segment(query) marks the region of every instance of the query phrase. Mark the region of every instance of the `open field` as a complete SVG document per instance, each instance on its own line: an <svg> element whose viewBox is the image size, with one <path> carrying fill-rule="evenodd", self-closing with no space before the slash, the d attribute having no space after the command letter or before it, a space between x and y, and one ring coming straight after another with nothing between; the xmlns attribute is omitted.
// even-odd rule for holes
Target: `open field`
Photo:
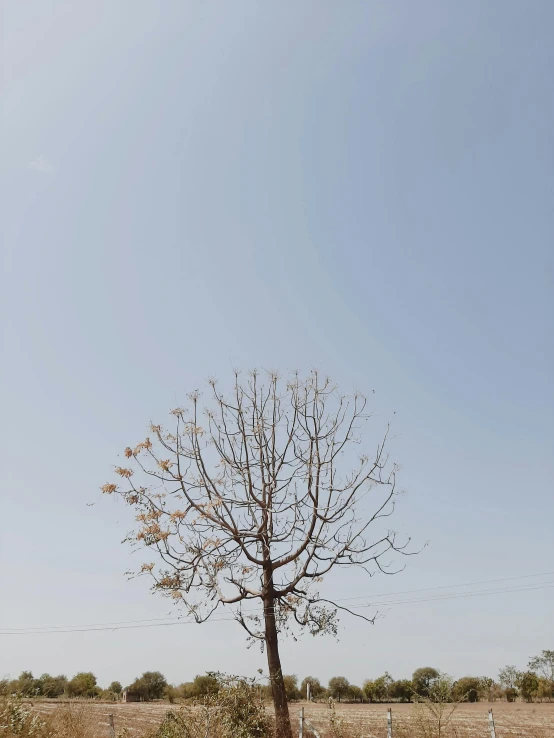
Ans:
<svg viewBox="0 0 554 738"><path fill-rule="evenodd" d="M497 738L554 738L554 703L533 704L496 702L491 705L487 703L465 704L457 707L451 729L444 735L459 738L490 738L487 717L489 707L493 707L496 725ZM94 738L108 738L108 714L113 713L117 730L127 728L132 736L139 736L157 725L166 711L173 708L166 703L132 703L128 704L88 703L85 709L90 710L97 728ZM350 738L387 738L386 715L388 706L383 704L336 705L336 715L343 722L344 735ZM394 704L393 709L395 738L411 738L415 734L419 735L414 722L414 705ZM310 719L323 736L328 734L330 710L326 704L304 705L306 717ZM33 708L46 715L60 703L52 702L36 702ZM300 705L294 703L290 709L295 731L298 720Z"/></svg>
<svg viewBox="0 0 554 738"><path fill-rule="evenodd" d="M452 724L453 730L446 734L463 738L490 738L488 723L488 710L492 706L494 714L497 738L554 738L554 704L534 704L497 702L492 704L486 703L465 704L457 707ZM397 704L391 705L377 704L357 705L349 704L336 707L337 714L351 730L352 735L367 738L385 738L387 734L386 723L387 708L392 706L394 735L400 738L411 738L412 734L417 732L414 727L414 704ZM317 729L327 724L329 710L326 705L310 705L305 708L306 716L311 719ZM293 714L298 711L293 707Z"/></svg>

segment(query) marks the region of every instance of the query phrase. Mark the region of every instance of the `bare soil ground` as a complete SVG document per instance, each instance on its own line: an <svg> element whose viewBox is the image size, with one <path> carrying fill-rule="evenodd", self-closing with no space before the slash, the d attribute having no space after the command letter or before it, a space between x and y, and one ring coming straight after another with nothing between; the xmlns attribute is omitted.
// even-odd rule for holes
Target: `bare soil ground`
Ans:
<svg viewBox="0 0 554 738"><path fill-rule="evenodd" d="M452 728L445 734L467 738L490 738L488 723L488 710L492 707L495 721L497 738L554 738L554 704L497 703L486 703L464 704L458 706L453 715ZM414 705L406 704L382 705L369 704L357 705L349 704L335 707L337 715L351 730L352 734L372 738L387 738L387 708L392 707L394 735L404 738L413 735ZM317 729L324 728L329 719L329 708L325 705L310 705L305 707L305 714L314 724ZM299 711L293 706L291 712L291 717Z"/></svg>
<svg viewBox="0 0 554 738"><path fill-rule="evenodd" d="M554 738L554 703L533 704L496 702L492 704L482 703L460 705L455 712L452 727L445 735L463 738L490 738L488 723L488 709L493 707L497 738ZM168 709L179 709L179 705L171 706L166 703L114 703L90 703L86 706L93 712L98 726L97 738L108 738L108 714L113 713L117 730L127 727L132 735L137 737L158 724ZM344 733L355 738L387 738L387 704L354 704L340 705L336 704L336 715L343 723ZM395 738L410 738L414 732L414 705L394 704L392 708ZM304 704L305 715L323 735L328 734L330 711L326 704ZM54 709L59 702L35 702L35 709L44 714ZM301 704L292 704L290 708L291 716L296 734Z"/></svg>

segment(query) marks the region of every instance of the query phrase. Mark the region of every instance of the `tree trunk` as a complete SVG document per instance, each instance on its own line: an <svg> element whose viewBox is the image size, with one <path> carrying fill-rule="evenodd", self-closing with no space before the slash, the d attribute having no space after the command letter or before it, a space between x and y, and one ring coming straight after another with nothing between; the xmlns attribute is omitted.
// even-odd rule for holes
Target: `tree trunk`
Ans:
<svg viewBox="0 0 554 738"><path fill-rule="evenodd" d="M292 738L292 731L284 682L279 653L277 630L276 626L273 595L268 594L264 599L265 640L270 680L276 720L276 738Z"/></svg>

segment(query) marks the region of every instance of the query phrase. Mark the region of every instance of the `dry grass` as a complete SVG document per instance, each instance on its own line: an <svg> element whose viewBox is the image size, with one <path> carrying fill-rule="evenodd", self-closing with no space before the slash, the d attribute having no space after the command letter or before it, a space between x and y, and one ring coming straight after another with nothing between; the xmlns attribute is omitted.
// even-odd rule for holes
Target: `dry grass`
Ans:
<svg viewBox="0 0 554 738"><path fill-rule="evenodd" d="M41 715L33 705L13 699L0 702L0 738L69 738L96 738L100 735L97 717L88 704L78 703L68 703L60 705L46 716Z"/></svg>
<svg viewBox="0 0 554 738"><path fill-rule="evenodd" d="M493 706L497 738L554 738L554 704L538 704L479 703L459 705L452 713L453 705L445 705L441 716L421 705L392 704L394 738L490 738L488 723L488 708ZM310 705L305 707L305 714L313 723L323 738L386 738L387 733L386 722L387 705L347 705L337 706L335 726L326 705ZM441 721L439 730L439 716Z"/></svg>
<svg viewBox="0 0 554 738"><path fill-rule="evenodd" d="M32 715L38 715L53 733L23 733L5 732L0 726L0 738L19 736L33 738L108 738L108 716L111 712L115 716L116 732L129 738L146 738L159 726L170 707L166 704L138 703L133 704L71 703L60 704L53 701L32 704ZM323 738L386 738L386 705L336 705L336 723L331 724L331 715L327 705L305 704L305 714L313 723ZM498 738L554 738L554 704L493 703ZM459 705L449 724L441 734L440 738L490 738L487 719L489 705L485 703ZM393 705L394 738L439 738L436 722L418 722L416 705ZM295 734L297 733L299 705L290 705L291 717ZM198 727L191 719L189 735L195 736L191 729ZM187 738L187 733L182 730L182 738ZM305 738L312 738L306 730Z"/></svg>
<svg viewBox="0 0 554 738"><path fill-rule="evenodd" d="M98 734L98 729L96 716L92 714L87 705L71 703L60 709L56 710L50 718L48 726L56 738L96 738Z"/></svg>

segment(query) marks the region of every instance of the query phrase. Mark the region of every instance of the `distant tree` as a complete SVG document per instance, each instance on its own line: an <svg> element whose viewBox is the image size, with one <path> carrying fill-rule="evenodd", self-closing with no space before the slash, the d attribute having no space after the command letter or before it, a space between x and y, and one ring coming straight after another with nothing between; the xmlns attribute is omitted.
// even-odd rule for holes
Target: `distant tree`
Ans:
<svg viewBox="0 0 554 738"><path fill-rule="evenodd" d="M337 676L330 679L328 686L330 694L333 699L338 699L339 702L341 702L343 697L346 697L348 694L348 690L350 685L348 680L342 676Z"/></svg>
<svg viewBox="0 0 554 738"><path fill-rule="evenodd" d="M141 677L137 677L131 684L127 686L126 691L134 694L139 696L141 701L149 701L147 694L147 687L145 682Z"/></svg>
<svg viewBox="0 0 554 738"><path fill-rule="evenodd" d="M145 672L141 677L146 685L148 697L149 700L161 699L167 686L167 681L163 675L158 670L153 672Z"/></svg>
<svg viewBox="0 0 554 738"><path fill-rule="evenodd" d="M496 682L494 682L490 695L490 700L493 701L501 700L505 696L505 692L500 685Z"/></svg>
<svg viewBox="0 0 554 738"><path fill-rule="evenodd" d="M129 466L116 466L117 481L102 485L104 494L118 494L133 510L139 526L125 539L133 546L144 546L149 555L140 572L153 577L153 589L169 597L200 624L222 606L228 607L251 641L260 643L266 653L275 713L277 738L293 738L278 642L292 628L312 634L336 634L338 610L372 621L369 617L320 596L316 587L332 569L357 568L375 571L395 572L389 554L408 554L409 541L382 527L383 519L393 514L396 495L396 470L386 453L387 433L366 453L361 445L363 428L370 417L366 399L358 393L348 398L331 381L314 370L303 378L296 373L283 379L276 373L251 372L245 379L236 371L231 392L224 395L214 380L209 382L208 398L195 391L189 395L189 408L174 408L169 432L154 423L150 427L151 437L124 451Z"/></svg>
<svg viewBox="0 0 554 738"><path fill-rule="evenodd" d="M520 673L516 667L512 665L508 665L499 671L499 681L501 685L504 689L513 689L517 687L517 683L520 677Z"/></svg>
<svg viewBox="0 0 554 738"><path fill-rule="evenodd" d="M385 674L377 678L373 682L373 700L381 702L386 701L389 697L389 690L394 680L387 671Z"/></svg>
<svg viewBox="0 0 554 738"><path fill-rule="evenodd" d="M165 689L164 694L165 699L167 699L170 704L174 704L177 696L178 696L178 691L176 687L172 684L168 684Z"/></svg>
<svg viewBox="0 0 554 738"><path fill-rule="evenodd" d="M447 674L439 672L439 676L431 682L428 690L428 694L427 698L430 703L443 704L453 701L453 679Z"/></svg>
<svg viewBox="0 0 554 738"><path fill-rule="evenodd" d="M453 696L456 701L460 701L475 702L479 701L479 697L482 686L481 680L477 677L472 677L468 676L460 679L455 682L452 690Z"/></svg>
<svg viewBox="0 0 554 738"><path fill-rule="evenodd" d="M179 684L176 690L176 695L182 699L189 699L193 697L193 682L187 682Z"/></svg>
<svg viewBox="0 0 554 738"><path fill-rule="evenodd" d="M0 680L0 696L6 696L10 694L10 681L8 678L4 678Z"/></svg>
<svg viewBox="0 0 554 738"><path fill-rule="evenodd" d="M539 677L538 682L537 698L542 700L546 700L551 701L554 699L554 681L552 681L543 677Z"/></svg>
<svg viewBox="0 0 554 738"><path fill-rule="evenodd" d="M320 680L314 677L308 676L303 679L301 683L300 690L302 697L306 698L307 690L307 684L310 683L310 692L311 696L315 701L323 696L325 692L325 688L321 685Z"/></svg>
<svg viewBox="0 0 554 738"><path fill-rule="evenodd" d="M528 666L529 671L533 672L544 679L554 683L554 650L543 650L539 656L536 656L530 659Z"/></svg>
<svg viewBox="0 0 554 738"><path fill-rule="evenodd" d="M19 693L18 684L18 679L8 680L7 690L7 694L10 695L21 694Z"/></svg>
<svg viewBox="0 0 554 738"><path fill-rule="evenodd" d="M359 686L353 685L351 684L348 689L347 696L352 700L356 702L363 702L364 694L362 690Z"/></svg>
<svg viewBox="0 0 554 738"><path fill-rule="evenodd" d="M530 671L519 674L517 686L523 699L527 702L532 702L534 697L536 697L539 687L539 680L536 674Z"/></svg>
<svg viewBox="0 0 554 738"><path fill-rule="evenodd" d="M45 673L38 680L40 687L40 694L49 698L56 698L62 696L67 689L68 683L67 677L64 675L55 676Z"/></svg>
<svg viewBox="0 0 554 738"><path fill-rule="evenodd" d="M18 678L12 684L13 691L27 697L35 696L40 694L40 684L39 680L35 679L31 671L23 671Z"/></svg>
<svg viewBox="0 0 554 738"><path fill-rule="evenodd" d="M69 682L67 685L68 696L87 697L91 698L96 696L99 691L97 687L97 680L95 676L92 672L79 672Z"/></svg>
<svg viewBox="0 0 554 738"><path fill-rule="evenodd" d="M298 687L298 680L296 675L284 675L283 677L285 688L286 693L287 701L294 701L300 699L301 697Z"/></svg>
<svg viewBox="0 0 554 738"><path fill-rule="evenodd" d="M498 686L492 678L488 677L479 677L479 700L493 701L494 697L495 688Z"/></svg>
<svg viewBox="0 0 554 738"><path fill-rule="evenodd" d="M154 672L144 672L141 677L137 678L127 689L131 692L137 693L143 701L151 701L157 699L161 699L167 686L167 682L165 678L158 670Z"/></svg>
<svg viewBox="0 0 554 738"><path fill-rule="evenodd" d="M403 702L410 702L414 693L412 681L404 679L402 680L393 681L389 688L389 694L390 698Z"/></svg>
<svg viewBox="0 0 554 738"><path fill-rule="evenodd" d="M432 686L440 678L440 673L437 669L430 667L422 667L413 672L412 679L413 688L416 694L423 697L429 697Z"/></svg>
<svg viewBox="0 0 554 738"><path fill-rule="evenodd" d="M366 699L370 702L375 701L374 686L374 681L369 679L365 680L362 686L362 690Z"/></svg>
<svg viewBox="0 0 554 738"><path fill-rule="evenodd" d="M117 695L121 694L123 690L122 687L121 683L118 681L113 681L107 689Z"/></svg>
<svg viewBox="0 0 554 738"><path fill-rule="evenodd" d="M190 686L189 696L196 698L204 697L218 692L220 688L220 683L216 676L212 673L208 673L203 675L196 675Z"/></svg>

